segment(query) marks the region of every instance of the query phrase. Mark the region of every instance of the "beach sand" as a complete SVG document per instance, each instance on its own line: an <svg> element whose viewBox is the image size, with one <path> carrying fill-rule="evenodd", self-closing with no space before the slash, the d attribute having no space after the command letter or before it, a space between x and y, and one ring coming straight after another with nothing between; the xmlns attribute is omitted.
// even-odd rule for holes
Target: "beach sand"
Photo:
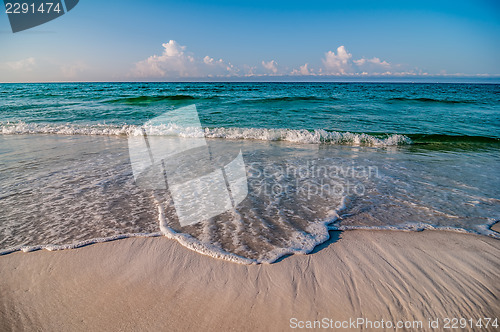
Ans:
<svg viewBox="0 0 500 332"><path fill-rule="evenodd" d="M289 256L274 264L241 265L201 255L183 247L175 241L163 237L126 239L92 245L77 249L52 252L40 251L27 253L17 252L0 257L0 330L83 331L95 330L118 331L147 330L198 330L202 331L243 330L276 331L290 330L290 318L304 321L326 318L345 320L361 317L372 320L422 320L425 328L429 319L443 318L500 317L500 241L485 236L439 231L408 232L359 230L333 233L335 239L312 254Z"/></svg>
<svg viewBox="0 0 500 332"><path fill-rule="evenodd" d="M491 227L492 230L498 233L500 233L500 222L498 222L493 225Z"/></svg>

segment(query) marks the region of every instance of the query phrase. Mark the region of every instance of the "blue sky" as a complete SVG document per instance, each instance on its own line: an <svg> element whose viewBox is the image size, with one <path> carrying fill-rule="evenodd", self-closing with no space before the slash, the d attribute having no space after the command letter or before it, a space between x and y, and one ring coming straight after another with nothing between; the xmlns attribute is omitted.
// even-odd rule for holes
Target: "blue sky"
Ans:
<svg viewBox="0 0 500 332"><path fill-rule="evenodd" d="M494 1L275 1L127 1L81 0L75 8L61 17L36 28L12 34L6 13L0 13L0 81L129 81L158 80L172 81L183 79L211 78L216 79L235 78L243 80L248 77L279 80L284 77L340 78L382 76L386 77L423 76L500 76L500 5Z"/></svg>

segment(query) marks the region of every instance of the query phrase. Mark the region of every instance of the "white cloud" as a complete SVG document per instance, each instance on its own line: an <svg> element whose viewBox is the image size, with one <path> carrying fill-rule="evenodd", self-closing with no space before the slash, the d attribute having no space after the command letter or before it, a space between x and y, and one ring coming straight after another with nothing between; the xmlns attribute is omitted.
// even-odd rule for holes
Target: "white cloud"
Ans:
<svg viewBox="0 0 500 332"><path fill-rule="evenodd" d="M207 64L212 64L214 63L214 59L208 56L205 56L203 59L204 63Z"/></svg>
<svg viewBox="0 0 500 332"><path fill-rule="evenodd" d="M191 53L186 52L186 46L179 45L175 40L171 40L167 43L162 44L164 49L162 55L153 55L144 60L137 62L132 72L132 76L138 77L161 78L205 77L222 76L228 76L235 75L240 71L230 63L228 63L221 59L217 60L207 55L203 58L197 58Z"/></svg>
<svg viewBox="0 0 500 332"><path fill-rule="evenodd" d="M221 59L217 60L213 60L215 59L208 56L206 56L203 58L203 62L208 65L225 65L224 61Z"/></svg>
<svg viewBox="0 0 500 332"><path fill-rule="evenodd" d="M354 63L357 67L359 71L361 71L369 73L381 73L388 72L389 69L391 69L391 65L386 61L383 61L376 57L370 59L362 58L358 60L353 60Z"/></svg>
<svg viewBox="0 0 500 332"><path fill-rule="evenodd" d="M309 64L307 63L305 63L305 64L299 67L299 69L293 69L293 72L292 70L291 75L301 75L305 76L314 74L311 72L313 71L308 68Z"/></svg>
<svg viewBox="0 0 500 332"><path fill-rule="evenodd" d="M331 51L327 52L324 59L322 60L327 74L331 74L338 75L343 75L351 71L351 62L352 54L348 53L344 46L339 46L337 49L337 54Z"/></svg>
<svg viewBox="0 0 500 332"><path fill-rule="evenodd" d="M278 71L277 64L275 60L272 60L267 62L263 61L262 60L262 65L266 70L271 72L274 74L276 74Z"/></svg>
<svg viewBox="0 0 500 332"><path fill-rule="evenodd" d="M131 74L135 77L160 78L174 79L178 78L227 77L263 76L281 76L285 75L304 76L319 75L326 76L330 75L347 76L388 75L396 75L401 70L395 70L400 65L393 65L388 62L377 57L354 59L352 54L348 51L344 45L339 46L336 50L325 53L321 66L315 68L306 63L291 71L285 67L279 67L277 61L273 59L269 61L261 61L260 66L244 64L238 67L222 59L217 59L211 56L197 57L186 50L186 46L183 46L171 39L168 43L162 43L163 51L161 55L153 55L144 60L136 62ZM67 76L73 74L79 68L66 68Z"/></svg>
<svg viewBox="0 0 500 332"><path fill-rule="evenodd" d="M390 67L390 65L389 63L385 61L381 61L379 58L375 57L371 59L368 59L364 58L357 60L353 60L354 63L358 66L363 66L366 64L372 64L377 65L383 67Z"/></svg>
<svg viewBox="0 0 500 332"><path fill-rule="evenodd" d="M32 71L36 64L35 59L36 58L30 57L28 58L16 61L7 62L1 67L5 67L11 70L20 71Z"/></svg>
<svg viewBox="0 0 500 332"><path fill-rule="evenodd" d="M387 75L392 67L390 63L379 58L375 57L368 59L367 58L353 59L352 53L351 55L344 46L337 47L337 53L330 51L325 54L325 58L323 60L324 70L319 69L319 73L323 75L343 75L352 76L381 75Z"/></svg>
<svg viewBox="0 0 500 332"><path fill-rule="evenodd" d="M171 40L167 43L163 43L162 45L164 49L162 55L153 55L142 61L136 63L133 73L135 76L144 77L161 77L172 76L179 77L194 76L196 73L196 68L193 66L194 60L193 56L184 53L186 47L179 45L175 40Z"/></svg>

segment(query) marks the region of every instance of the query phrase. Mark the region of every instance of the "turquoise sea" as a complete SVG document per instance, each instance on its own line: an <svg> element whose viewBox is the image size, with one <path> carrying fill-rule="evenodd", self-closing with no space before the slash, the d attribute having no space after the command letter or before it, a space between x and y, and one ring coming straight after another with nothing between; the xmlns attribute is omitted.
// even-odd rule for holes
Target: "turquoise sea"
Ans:
<svg viewBox="0 0 500 332"><path fill-rule="evenodd" d="M61 249L130 236L167 236L196 251L244 263L271 262L288 253L307 253L326 240L331 230L370 229L408 230L439 229L480 234L500 239L489 227L500 219L500 84L327 83L52 83L48 84L0 84L0 252L7 253L17 250ZM241 153L248 192L236 206L220 214L184 226L179 218L180 209L170 181L167 188L139 186L131 160L130 138L146 129L149 135L163 139L162 144L169 145L172 140L204 137L211 153L208 161L195 160L196 154L179 156L170 161L184 166L175 181L180 187L196 174L201 176L208 163L212 169L223 168ZM183 127L163 116L171 111L195 108L200 124L198 129ZM215 194L201 191L189 198L198 207L209 203ZM166 119L163 124L151 119Z"/></svg>

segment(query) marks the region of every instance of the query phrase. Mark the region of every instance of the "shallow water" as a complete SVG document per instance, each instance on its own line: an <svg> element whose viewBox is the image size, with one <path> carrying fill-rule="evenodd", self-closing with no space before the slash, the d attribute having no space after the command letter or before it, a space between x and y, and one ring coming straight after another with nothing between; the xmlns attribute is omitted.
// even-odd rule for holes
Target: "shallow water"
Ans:
<svg viewBox="0 0 500 332"><path fill-rule="evenodd" d="M287 253L308 252L328 238L328 231L364 228L417 230L444 229L499 237L488 227L500 218L500 161L498 85L319 84L109 84L1 84L0 187L0 249L4 251L46 245L50 248L70 247L99 238L110 239L126 235L157 235L161 232L200 252L241 262L270 262ZM182 166L181 172L169 174L169 181L182 183L186 175L224 167L242 152L249 194L236 207L216 216L188 225L181 224L171 188L147 188L137 184L131 163L128 137L136 134L141 124L163 112L195 103L209 152L208 162L196 163L196 154L177 155L174 162ZM170 123L147 127L148 133L168 146L175 137L189 138L198 135ZM190 198L201 209L213 200L213 191Z"/></svg>

